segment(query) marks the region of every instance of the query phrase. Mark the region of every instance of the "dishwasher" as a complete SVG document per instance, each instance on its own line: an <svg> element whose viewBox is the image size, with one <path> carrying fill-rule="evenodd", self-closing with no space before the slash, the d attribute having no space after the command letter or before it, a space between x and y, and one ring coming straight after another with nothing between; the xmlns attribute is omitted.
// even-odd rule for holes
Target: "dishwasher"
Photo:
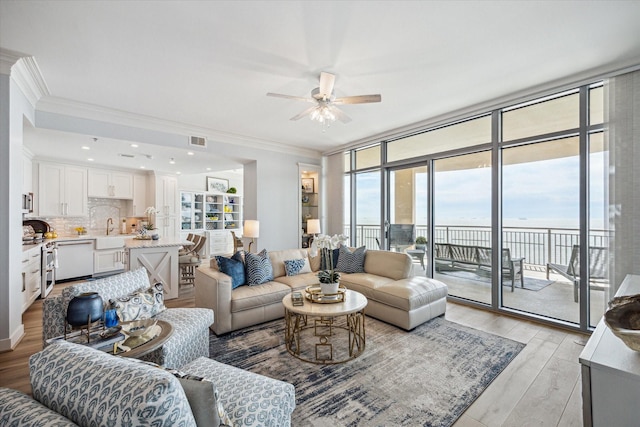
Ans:
<svg viewBox="0 0 640 427"><path fill-rule="evenodd" d="M64 241L56 243L57 253L57 268L55 274L56 281L92 276L93 272L93 264L94 240L75 240L73 241Z"/></svg>

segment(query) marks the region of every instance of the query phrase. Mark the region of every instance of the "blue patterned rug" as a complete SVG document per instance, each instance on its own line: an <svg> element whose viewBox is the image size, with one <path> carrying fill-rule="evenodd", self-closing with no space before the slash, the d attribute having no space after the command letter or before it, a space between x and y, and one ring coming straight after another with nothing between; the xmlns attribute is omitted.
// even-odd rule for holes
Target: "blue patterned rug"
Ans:
<svg viewBox="0 0 640 427"><path fill-rule="evenodd" d="M287 352L284 343L284 320L277 320L217 337L211 333L210 342L210 357L220 362L291 383L295 386L297 405L292 418L292 426L450 426L483 391L523 348L524 344L466 327L446 320L440 316L408 332L372 318L366 318L366 349L360 357L344 364L323 366L300 361ZM301 345L313 346L312 340Z"/></svg>

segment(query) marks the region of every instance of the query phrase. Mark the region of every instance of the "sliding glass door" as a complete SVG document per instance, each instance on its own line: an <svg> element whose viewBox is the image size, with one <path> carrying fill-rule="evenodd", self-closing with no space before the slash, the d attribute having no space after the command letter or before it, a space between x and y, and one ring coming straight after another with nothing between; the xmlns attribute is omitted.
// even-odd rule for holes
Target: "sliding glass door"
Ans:
<svg viewBox="0 0 640 427"><path fill-rule="evenodd" d="M492 274L491 253L491 151L484 151L476 153L434 160L434 253L434 277L440 279L448 285L450 295L481 303L491 304L491 278Z"/></svg>

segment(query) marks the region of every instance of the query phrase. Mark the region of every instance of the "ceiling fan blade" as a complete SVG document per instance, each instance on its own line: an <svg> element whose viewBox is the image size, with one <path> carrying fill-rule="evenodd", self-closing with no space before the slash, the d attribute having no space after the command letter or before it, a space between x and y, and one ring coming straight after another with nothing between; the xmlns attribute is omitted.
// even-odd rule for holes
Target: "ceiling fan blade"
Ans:
<svg viewBox="0 0 640 427"><path fill-rule="evenodd" d="M300 101L309 102L315 103L317 101L315 99L302 97L287 95L275 93L267 93L267 96L296 100Z"/></svg>
<svg viewBox="0 0 640 427"><path fill-rule="evenodd" d="M351 96L339 98L335 99L332 103L337 105L350 104L355 104L372 103L381 102L381 94L376 94L374 95L369 95Z"/></svg>
<svg viewBox="0 0 640 427"><path fill-rule="evenodd" d="M312 106L295 116L290 119L291 120L293 121L298 120L304 117L309 115L313 111L318 107L316 106Z"/></svg>
<svg viewBox="0 0 640 427"><path fill-rule="evenodd" d="M347 123L351 121L352 119L343 112L337 108L333 107L332 111L337 119L346 124Z"/></svg>
<svg viewBox="0 0 640 427"><path fill-rule="evenodd" d="M325 72L321 72L320 76L319 95L323 95L327 100L332 96L335 80L335 75Z"/></svg>

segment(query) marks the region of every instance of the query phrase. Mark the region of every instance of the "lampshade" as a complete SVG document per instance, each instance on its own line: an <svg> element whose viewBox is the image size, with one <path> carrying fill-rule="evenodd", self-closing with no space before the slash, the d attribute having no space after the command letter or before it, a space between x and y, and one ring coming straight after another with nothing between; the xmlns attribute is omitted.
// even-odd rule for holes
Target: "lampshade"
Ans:
<svg viewBox="0 0 640 427"><path fill-rule="evenodd" d="M257 220L245 220L244 222L243 237L252 238L258 238L259 236L259 221Z"/></svg>
<svg viewBox="0 0 640 427"><path fill-rule="evenodd" d="M320 223L319 219L309 219L307 222L307 233L310 234L318 234L321 232L320 227Z"/></svg>

